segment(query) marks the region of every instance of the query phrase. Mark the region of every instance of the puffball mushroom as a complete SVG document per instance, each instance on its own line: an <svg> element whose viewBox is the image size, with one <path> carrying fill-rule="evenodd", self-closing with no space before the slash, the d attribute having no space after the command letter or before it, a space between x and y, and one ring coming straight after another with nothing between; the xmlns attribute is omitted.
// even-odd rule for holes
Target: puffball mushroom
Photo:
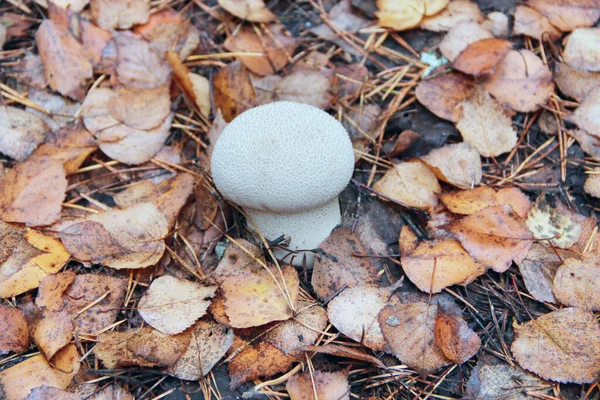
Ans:
<svg viewBox="0 0 600 400"><path fill-rule="evenodd" d="M288 246L289 250L311 250L317 248L341 221L341 215L338 196L348 183L352 175L354 166L353 148L348 134L340 122L320 109L306 104L284 101L267 104L250 109L239 115L226 126L216 143L211 157L211 171L216 186L225 198L240 205L249 219L250 226L254 225L266 239L273 241L284 234L291 239ZM293 264L302 265L305 255L307 265L312 265L315 255L311 252L303 252L293 257ZM292 258L291 252L281 249L275 249L275 256L289 262Z"/></svg>

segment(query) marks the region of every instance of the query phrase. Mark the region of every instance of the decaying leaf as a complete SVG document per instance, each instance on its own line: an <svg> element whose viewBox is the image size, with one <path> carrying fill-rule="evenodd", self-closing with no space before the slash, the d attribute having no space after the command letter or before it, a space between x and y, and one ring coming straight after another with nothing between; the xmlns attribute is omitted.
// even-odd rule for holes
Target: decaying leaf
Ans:
<svg viewBox="0 0 600 400"><path fill-rule="evenodd" d="M511 206L516 213L522 218L526 218L528 212L532 205L528 197L517 188L505 188L498 191L486 186L482 186L469 190L461 190L439 194L440 201L453 213L465 215L470 215L487 207L507 204Z"/></svg>
<svg viewBox="0 0 600 400"><path fill-rule="evenodd" d="M426 12L424 0L377 0L377 6L379 10L376 14L378 18L378 22L379 26L399 31L407 30L418 26Z"/></svg>
<svg viewBox="0 0 600 400"><path fill-rule="evenodd" d="M454 61L463 50L470 44L479 40L493 38L494 34L477 22L471 21L467 21L456 25L444 36L444 38L440 44L440 52L450 61Z"/></svg>
<svg viewBox="0 0 600 400"><path fill-rule="evenodd" d="M455 315L449 315L442 312L438 314L435 323L435 331L434 329L436 343L438 344L447 358L456 364L461 364L467 361L477 353L481 345L481 340L477 334L470 329L467 324L462 318Z"/></svg>
<svg viewBox="0 0 600 400"><path fill-rule="evenodd" d="M315 371L312 373L307 372L296 374L289 379L286 384L286 388L292 400L350 400L350 388L346 372L329 372Z"/></svg>
<svg viewBox="0 0 600 400"><path fill-rule="evenodd" d="M600 114L600 87L596 87L586 95L580 105L573 114L570 115L565 119L574 123L591 135L595 136L596 138L600 137L600 119L598 118Z"/></svg>
<svg viewBox="0 0 600 400"><path fill-rule="evenodd" d="M144 358L136 356L127 346L128 341L134 338L140 331L140 329L133 329L124 332L112 331L101 333L97 338L97 344L93 350L96 357L103 363L106 368L115 368L131 366L135 365L151 367L156 365L154 362L146 360Z"/></svg>
<svg viewBox="0 0 600 400"><path fill-rule="evenodd" d="M513 34L516 35L523 35L531 37L535 39L541 40L547 37L552 41L558 39L562 34L562 32L552 25L546 16L542 14L533 8L520 4L515 7Z"/></svg>
<svg viewBox="0 0 600 400"><path fill-rule="evenodd" d="M51 311L45 312L41 318L33 323L31 327L31 337L33 341L49 360L61 349L65 346L69 344L73 336L74 329L71 316L67 310L55 311Z"/></svg>
<svg viewBox="0 0 600 400"><path fill-rule="evenodd" d="M190 345L191 331L186 331L180 334L172 335L168 335L149 327L143 327L127 340L125 345L127 349L136 356L154 364L160 366L170 366L176 363L185 352Z"/></svg>
<svg viewBox="0 0 600 400"><path fill-rule="evenodd" d="M600 86L600 72L584 72L576 70L565 63L555 63L554 79L558 87L562 93L577 100L581 101L594 89Z"/></svg>
<svg viewBox="0 0 600 400"><path fill-rule="evenodd" d="M522 367L537 374L543 378L559 382L588 383L596 381L600 373L600 327L592 312L587 311L577 308L567 308L554 311L523 324L514 326L516 335L511 347L513 355Z"/></svg>
<svg viewBox="0 0 600 400"><path fill-rule="evenodd" d="M556 300L552 288L553 281L557 270L563 261L560 257L566 255L559 249L553 249L552 247L535 242L526 257L518 265L525 284L530 294L538 301L554 303Z"/></svg>
<svg viewBox="0 0 600 400"><path fill-rule="evenodd" d="M585 310L594 311L600 310L600 258L594 254L581 260L574 258L565 259L563 263L556 272L552 288L557 300L563 304L572 307L578 307Z"/></svg>
<svg viewBox="0 0 600 400"><path fill-rule="evenodd" d="M367 257L354 256L354 254L365 254L365 250L359 238L349 230L337 229L319 246L323 253L316 256L311 283L316 295L323 301L329 300L340 290L344 288L373 283L377 281L377 272L375 268Z"/></svg>
<svg viewBox="0 0 600 400"><path fill-rule="evenodd" d="M494 70L496 66L512 48L512 43L504 39L492 38L478 40L468 45L456 58L452 64L453 68L464 73L477 76L490 74Z"/></svg>
<svg viewBox="0 0 600 400"><path fill-rule="evenodd" d="M469 0L452 0L444 10L434 15L424 17L419 26L420 28L432 31L448 31L458 24L462 22L468 21L483 22L484 17L476 3Z"/></svg>
<svg viewBox="0 0 600 400"><path fill-rule="evenodd" d="M29 335L27 323L21 311L15 308L3 305L0 305L0 356L12 352L21 352L26 350L29 346Z"/></svg>
<svg viewBox="0 0 600 400"><path fill-rule="evenodd" d="M563 203L558 200L555 201L555 207L550 204L545 193L542 193L528 212L526 222L527 226L532 233L535 239L548 239L552 245L561 248L568 248L577 243L582 232L581 224L583 217L567 208Z"/></svg>
<svg viewBox="0 0 600 400"><path fill-rule="evenodd" d="M333 355L339 357L350 358L356 360L368 362L373 364L381 368L385 368L385 364L384 364L377 358L360 350L357 350L356 348L332 344L328 344L321 346L307 346L302 349L308 351L312 351L318 353L328 354Z"/></svg>
<svg viewBox="0 0 600 400"><path fill-rule="evenodd" d="M128 29L137 24L145 23L148 19L150 11L150 0L90 0L90 10L93 21L100 27L107 30L111 30L118 29L123 30Z"/></svg>
<svg viewBox="0 0 600 400"><path fill-rule="evenodd" d="M380 180L375 183L373 187L377 191L406 206L422 209L429 209L433 207L437 204L437 199L436 194L441 192L441 188L434 173L424 163L414 161L400 163L389 169Z"/></svg>
<svg viewBox="0 0 600 400"><path fill-rule="evenodd" d="M108 103L108 110L111 116L120 122L134 129L149 130L161 125L170 113L170 106L171 104L168 87L166 86L161 86L151 89L125 88L121 88L115 91Z"/></svg>
<svg viewBox="0 0 600 400"><path fill-rule="evenodd" d="M591 26L597 21L600 16L600 8L595 0L584 0L570 1L566 2L562 0L527 0L526 4L535 9L547 17L552 25L564 32L569 32L577 28Z"/></svg>
<svg viewBox="0 0 600 400"><path fill-rule="evenodd" d="M452 222L445 227L448 231L455 235L462 245L474 259L497 272L504 272L510 267L513 260L517 263L524 259L533 243L533 239L523 220L515 212L509 204L501 206L494 206L483 209L460 220Z"/></svg>
<svg viewBox="0 0 600 400"><path fill-rule="evenodd" d="M595 72L600 71L600 28L580 28L574 30L568 37L563 56L564 61L571 67L577 70L585 72Z"/></svg>
<svg viewBox="0 0 600 400"><path fill-rule="evenodd" d="M18 161L23 161L32 153L35 148L43 142L47 134L50 129L43 119L34 114L14 107L6 106L0 106L0 152Z"/></svg>
<svg viewBox="0 0 600 400"><path fill-rule="evenodd" d="M49 275L42 279L40 282L38 293L35 303L39 308L51 311L59 311L64 307L65 303L63 298L63 294L66 290L73 282L76 276L76 274L72 271L67 271L53 275Z"/></svg>
<svg viewBox="0 0 600 400"><path fill-rule="evenodd" d="M493 74L484 83L484 88L502 104L516 111L523 112L535 111L549 99L554 90L554 83L552 79L552 73L539 57L527 50L511 50L497 66Z"/></svg>
<svg viewBox="0 0 600 400"><path fill-rule="evenodd" d="M277 20L277 16L270 11L266 6L263 0L218 0L219 5L235 16L239 18L253 22L261 22L265 23Z"/></svg>
<svg viewBox="0 0 600 400"><path fill-rule="evenodd" d="M61 239L69 252L74 257L78 259L106 265L112 268L120 269L127 268L142 268L156 263L161 258L165 248L164 238L168 233L168 224L165 217L156 206L150 203L140 203L124 210L114 210L91 215L84 221L73 224L67 227L60 232Z"/></svg>
<svg viewBox="0 0 600 400"><path fill-rule="evenodd" d="M478 151L468 143L463 142L455 144L446 145L438 149L434 149L428 154L420 158L434 173L438 179L463 189L468 189L480 184L482 176L481 158Z"/></svg>
<svg viewBox="0 0 600 400"><path fill-rule="evenodd" d="M160 87L168 83L170 79L171 70L167 62L154 52L151 48L149 43L136 35L128 31L122 31L115 35L115 39L117 51L117 64L115 69L120 82L128 87L146 88L148 89Z"/></svg>
<svg viewBox="0 0 600 400"><path fill-rule="evenodd" d="M217 286L203 286L191 281L181 279L168 275L164 275L154 280L138 304L138 311L142 317L149 325L163 333L171 335L179 333L191 326L201 317L205 314L210 302L216 291Z"/></svg>
<svg viewBox="0 0 600 400"><path fill-rule="evenodd" d="M470 94L474 87L474 82L471 77L457 72L449 73L438 75L430 79L422 80L417 87L416 92L416 96L419 102L440 118L446 119L455 122L459 122L462 112L460 105Z"/></svg>
<svg viewBox="0 0 600 400"><path fill-rule="evenodd" d="M247 68L241 62L237 61L228 65L217 72L213 78L213 95L215 108L221 111L222 115L226 122L229 122L239 114L255 105L256 93L249 76Z"/></svg>

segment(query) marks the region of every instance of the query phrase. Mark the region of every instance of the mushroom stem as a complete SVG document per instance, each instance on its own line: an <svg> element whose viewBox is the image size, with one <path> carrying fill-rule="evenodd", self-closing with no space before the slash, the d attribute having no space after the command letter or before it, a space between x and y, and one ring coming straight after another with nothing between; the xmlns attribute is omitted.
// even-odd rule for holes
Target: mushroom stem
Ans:
<svg viewBox="0 0 600 400"><path fill-rule="evenodd" d="M266 239L273 240L284 234L290 237L289 250L311 250L317 248L330 234L333 229L341 223L341 215L338 197L320 206L305 211L293 213L278 213L246 208L244 210L251 221ZM295 255L284 249L273 249L275 256L286 262L292 261L292 265L301 266L306 255L306 265L310 267L314 262L314 253L307 251Z"/></svg>

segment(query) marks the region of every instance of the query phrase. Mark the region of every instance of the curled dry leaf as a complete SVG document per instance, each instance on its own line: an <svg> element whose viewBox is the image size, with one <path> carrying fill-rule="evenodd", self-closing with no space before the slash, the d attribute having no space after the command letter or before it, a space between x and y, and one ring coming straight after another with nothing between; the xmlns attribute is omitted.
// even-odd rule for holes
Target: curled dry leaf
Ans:
<svg viewBox="0 0 600 400"><path fill-rule="evenodd" d="M406 206L422 209L429 209L433 207L437 204L437 199L436 194L441 193L441 188L434 173L428 167L422 163L417 161L409 161L400 163L389 169L379 181L374 184L373 189Z"/></svg>
<svg viewBox="0 0 600 400"><path fill-rule="evenodd" d="M60 236L68 251L77 259L105 265L115 269L134 268L142 268L157 263L160 259L165 250L164 238L168 233L168 223L165 217L156 206L150 203L140 203L124 210L114 210L91 215L83 222L74 223L61 231Z"/></svg>
<svg viewBox="0 0 600 400"><path fill-rule="evenodd" d="M563 264L559 267L554 278L553 287L554 294L559 302L571 307L578 307L585 310L594 311L600 310L600 258L595 254L581 260L574 258L565 259Z"/></svg>
<svg viewBox="0 0 600 400"><path fill-rule="evenodd" d="M590 383L596 381L600 373L600 327L593 313L577 308L567 308L554 311L523 324L514 326L516 337L511 346L511 351L521 367L535 373L545 379L566 383Z"/></svg>
<svg viewBox="0 0 600 400"><path fill-rule="evenodd" d="M117 29L122 30L130 29L133 25L141 24L147 22L150 12L150 0L120 0L116 1L110 0L90 0L90 8L92 19L99 27L108 30L113 30Z"/></svg>
<svg viewBox="0 0 600 400"><path fill-rule="evenodd" d="M555 249L549 246L538 243L534 243L526 257L518 265L526 287L528 291L537 301L544 302L555 303L556 301L552 288L553 281L557 270L563 261L560 257L569 256L559 249Z"/></svg>
<svg viewBox="0 0 600 400"><path fill-rule="evenodd" d="M435 15L424 17L419 26L422 29L433 31L448 31L458 24L467 21L483 22L484 17L476 3L469 0L455 0L448 3L448 6L443 10Z"/></svg>
<svg viewBox="0 0 600 400"><path fill-rule="evenodd" d="M554 84L551 71L538 56L528 50L511 50L497 66L494 72L484 83L484 88L502 104L518 112L528 112L537 110L540 106L546 103L554 91Z"/></svg>
<svg viewBox="0 0 600 400"><path fill-rule="evenodd" d="M12 352L21 352L27 350L29 346L29 335L27 323L21 311L15 308L3 305L0 305L0 356Z"/></svg>
<svg viewBox="0 0 600 400"><path fill-rule="evenodd" d="M564 32L569 32L576 28L592 26L597 21L600 16L600 8L596 0L581 0L564 2L564 0L527 0L526 5L530 6L538 11L548 18L551 24Z"/></svg>
<svg viewBox="0 0 600 400"><path fill-rule="evenodd" d="M36 42L40 56L44 65L44 73L47 81L52 89L62 94L75 99L82 99L85 95L85 88L88 79L93 77L92 65L85 52L82 46L71 34L67 29L54 23L46 18L41 24L35 35Z"/></svg>
<svg viewBox="0 0 600 400"><path fill-rule="evenodd" d="M311 283L317 297L323 301L329 300L343 288L374 283L378 278L377 272L368 257L353 256L356 254L360 255L366 253L362 243L358 237L350 231L345 229L337 229L319 246L322 251L316 256Z"/></svg>
<svg viewBox="0 0 600 400"><path fill-rule="evenodd" d="M164 275L154 280L138 304L138 311L142 317L149 325L163 333L171 335L179 333L191 326L201 317L206 314L210 301L216 292L217 286L203 286L193 282L168 275Z"/></svg>
<svg viewBox="0 0 600 400"><path fill-rule="evenodd" d="M494 38L493 33L478 23L473 21L466 21L456 25L446 34L439 47L442 54L450 61L454 61L465 48L472 43L484 39Z"/></svg>
<svg viewBox="0 0 600 400"><path fill-rule="evenodd" d="M585 72L596 72L600 71L600 28L580 28L574 30L568 37L566 45L564 49L563 58L564 62L574 69Z"/></svg>
<svg viewBox="0 0 600 400"><path fill-rule="evenodd" d="M342 345L330 344L319 346L307 346L302 349L305 351L312 351L318 353L327 354L339 357L348 358L352 359L366 362L371 363L380 368L386 368L382 361L375 357L362 351L352 347L347 347Z"/></svg>
<svg viewBox="0 0 600 400"><path fill-rule="evenodd" d="M584 217L570 210L561 202L556 198L554 207L549 203L545 193L542 193L528 212L526 223L534 238L539 240L548 239L552 245L564 249L569 248L578 242L582 232L581 224Z"/></svg>
<svg viewBox="0 0 600 400"><path fill-rule="evenodd" d="M247 69L241 62L237 61L224 67L216 73L213 79L213 96L215 108L221 111L222 115L226 122L229 122L238 115L255 105L256 94Z"/></svg>
<svg viewBox="0 0 600 400"><path fill-rule="evenodd" d="M175 81L189 101L193 104L195 108L207 118L209 117L211 109L210 98L210 82L203 76L190 72L188 68L184 65L179 56L176 52L168 51L166 54L167 59L173 71Z"/></svg>
<svg viewBox="0 0 600 400"><path fill-rule="evenodd" d="M468 45L458 56L452 64L453 68L467 74L478 76L483 75L488 75L493 72L496 66L506 55L512 48L511 42L503 39L493 38L489 38L476 41Z"/></svg>
<svg viewBox="0 0 600 400"><path fill-rule="evenodd" d="M456 72L446 73L447 74L438 75L430 79L422 80L417 87L416 92L416 96L419 102L440 118L446 119L454 122L458 122L462 113L460 105L462 101L469 97L473 89L475 84L472 78L461 73Z"/></svg>
<svg viewBox="0 0 600 400"><path fill-rule="evenodd" d="M476 88L468 98L461 103L462 114L456 125L464 140L477 149L482 156L489 157L494 157L512 150L517 141L517 132L513 129L511 119L506 115L498 102L491 97L487 91L481 88Z"/></svg>
<svg viewBox="0 0 600 400"><path fill-rule="evenodd" d="M278 23L265 26L269 33L263 32L259 36L251 26L245 25L235 31L234 35L229 36L223 44L226 49L233 52L243 52L263 53L263 57L257 56L240 56L239 59L252 73L262 76L272 74L280 70L289 63L294 52L299 43L297 39L288 35L283 24Z"/></svg>
<svg viewBox="0 0 600 400"><path fill-rule="evenodd" d="M378 317L378 322L387 344L387 349L405 364L414 369L421 372L432 372L450 363L435 339L435 327L438 310L438 305L424 302L415 302L413 303L389 305L381 310Z"/></svg>
<svg viewBox="0 0 600 400"><path fill-rule="evenodd" d="M120 82L127 87L147 88L148 89L159 87L167 84L170 78L171 70L167 63L152 50L148 42L128 31L122 31L115 35L115 39L117 55L116 73Z"/></svg>
<svg viewBox="0 0 600 400"><path fill-rule="evenodd" d="M486 186L483 186L469 190L461 190L439 194L440 201L453 213L465 215L470 215L487 207L507 204L511 206L516 213L522 218L526 218L528 212L532 205L528 197L517 188L505 188L498 191Z"/></svg>
<svg viewBox="0 0 600 400"><path fill-rule="evenodd" d="M581 101L594 89L600 86L600 72L582 72L570 67L567 63L556 63L554 73L554 79L558 87L562 93L577 100Z"/></svg>
<svg viewBox="0 0 600 400"><path fill-rule="evenodd" d="M474 260L456 239L443 239L434 241L425 241L421 243L410 253L402 255L401 260L403 269L408 278L422 291L429 293L439 293L446 287L456 284L467 284L486 272L486 267ZM404 241L402 235L400 241Z"/></svg>
<svg viewBox="0 0 600 400"><path fill-rule="evenodd" d="M260 22L264 23L277 20L277 16L270 11L266 6L263 0L218 0L219 5L230 13L239 18L253 22Z"/></svg>
<svg viewBox="0 0 600 400"><path fill-rule="evenodd" d="M286 388L292 400L350 400L350 387L348 382L348 378L346 373L342 371L336 372L329 372L315 371L311 373L310 372L300 373L293 376L286 382Z"/></svg>
<svg viewBox="0 0 600 400"><path fill-rule="evenodd" d="M327 312L330 322L335 326L338 331L352 339L376 351L382 351L385 346L385 340L383 336L377 320L377 316L386 305L395 290L401 285L401 280L395 285L388 287L381 288L365 286L358 286L346 289L328 303Z"/></svg>
<svg viewBox="0 0 600 400"><path fill-rule="evenodd" d="M480 184L482 176L482 172L481 159L478 151L468 143L463 142L455 144L446 145L440 148L432 150L428 155L419 158L434 172L438 179L463 189L468 189Z"/></svg>
<svg viewBox="0 0 600 400"><path fill-rule="evenodd" d="M478 335L469 328L467 323L461 317L454 315L450 315L440 312L436 318L434 334L436 342L440 347L447 358L456 364L462 364L474 356L478 351L481 345L481 340Z"/></svg>
<svg viewBox="0 0 600 400"><path fill-rule="evenodd" d="M61 206L64 199L67 186L67 182L62 162L53 161L47 158L27 160L16 165L0 177L0 186L3 190L0 194L0 217L3 221L23 223L30 226L38 226L49 225L57 221L60 216Z"/></svg>
<svg viewBox="0 0 600 400"><path fill-rule="evenodd" d="M553 41L556 40L562 36L562 32L552 25L546 16L534 9L524 5L520 4L516 6L514 17L515 19L513 29L513 35L523 35L531 37L538 40L548 38Z"/></svg>
<svg viewBox="0 0 600 400"><path fill-rule="evenodd" d="M587 94L575 112L566 118L567 121L574 123L591 135L596 137L600 137L600 87L596 87Z"/></svg>
<svg viewBox="0 0 600 400"><path fill-rule="evenodd" d="M444 227L457 238L474 259L500 273L506 271L514 261L518 264L528 253L533 243L533 239L523 220L519 217L510 205L488 207L459 220L449 224Z"/></svg>
<svg viewBox="0 0 600 400"><path fill-rule="evenodd" d="M23 161L32 153L35 148L43 142L50 129L41 117L23 110L14 107L6 106L0 106L0 152L18 161Z"/></svg>

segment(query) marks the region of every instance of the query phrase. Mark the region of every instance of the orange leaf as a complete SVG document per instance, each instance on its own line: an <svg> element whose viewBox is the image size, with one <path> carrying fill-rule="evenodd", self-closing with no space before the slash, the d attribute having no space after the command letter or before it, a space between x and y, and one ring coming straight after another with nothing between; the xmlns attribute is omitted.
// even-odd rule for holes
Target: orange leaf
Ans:
<svg viewBox="0 0 600 400"><path fill-rule="evenodd" d="M444 353L446 357L456 364L461 364L467 361L477 353L481 345L481 341L477 334L471 330L463 319L454 315L448 315L443 313L439 313L436 319L435 326L435 338L437 343Z"/></svg>
<svg viewBox="0 0 600 400"><path fill-rule="evenodd" d="M416 96L419 102L440 118L446 119L454 122L458 122L462 113L459 104L469 96L474 87L474 83L471 77L457 72L442 74L426 80L422 80L417 87L416 92Z"/></svg>
<svg viewBox="0 0 600 400"><path fill-rule="evenodd" d="M0 355L6 354L11 351L18 352L25 351L29 346L29 335L27 323L21 311L12 307L0 305Z"/></svg>
<svg viewBox="0 0 600 400"><path fill-rule="evenodd" d="M494 69L497 64L501 61L512 47L511 42L503 39L491 38L476 41L470 44L459 54L452 64L452 67L464 73L477 76L490 74Z"/></svg>

